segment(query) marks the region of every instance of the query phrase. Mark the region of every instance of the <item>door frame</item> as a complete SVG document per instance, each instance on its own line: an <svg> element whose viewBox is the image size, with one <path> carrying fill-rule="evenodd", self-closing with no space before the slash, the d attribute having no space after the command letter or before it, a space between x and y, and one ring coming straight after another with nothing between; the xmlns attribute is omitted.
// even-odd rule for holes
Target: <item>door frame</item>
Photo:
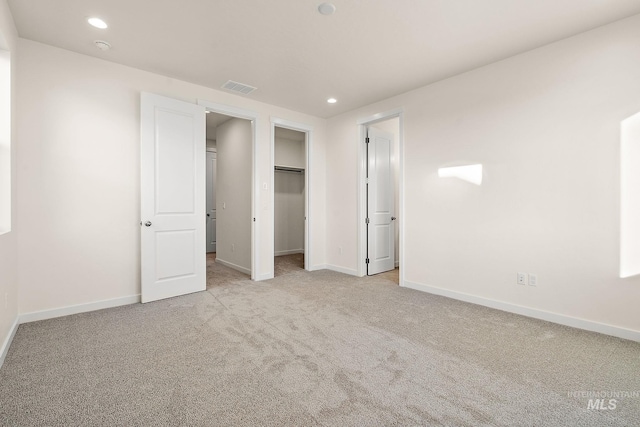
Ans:
<svg viewBox="0 0 640 427"><path fill-rule="evenodd" d="M216 164L217 162L217 148L205 148L206 150L206 154L211 153L215 153L216 155ZM208 197L208 191L207 193L208 187L208 183L207 181L207 185L205 188L205 192L207 192L206 196ZM207 236L207 249L208 251L209 239L208 234ZM216 223L217 221L217 208L216 210ZM216 244L216 251L214 252L217 252L217 241ZM209 167L208 164L208 160L207 163L207 168ZM205 229L207 229L207 225L205 225ZM206 130L205 132L205 139L206 137ZM207 220L207 217L205 217L205 220ZM206 138L205 140L205 145L206 143ZM207 211L207 216L208 214L208 209ZM208 233L208 230L205 231ZM206 121L206 116L205 119ZM205 172L206 174L206 169Z"/></svg>
<svg viewBox="0 0 640 427"><path fill-rule="evenodd" d="M399 279L399 285L404 286L404 273L405 269L404 250L405 232L404 219L404 111L401 107L358 119L356 123L358 127L358 187L357 224L357 237L358 241L357 250L358 261L357 266L358 277L366 276L367 233L366 224L367 207L366 202L366 169L367 161L365 140L367 127L383 121L395 118L399 118L398 153L398 189L399 205L397 215L397 225L399 229Z"/></svg>
<svg viewBox="0 0 640 427"><path fill-rule="evenodd" d="M271 248L275 248L275 128L280 127L305 133L305 215L306 219L304 227L304 270L311 271L310 235L311 225L311 205L310 176L311 174L310 155L312 144L313 127L310 125L287 120L271 116L271 121L270 144L270 161L271 189L271 216L274 222L271 228L270 242ZM275 271L273 259L271 265L271 276L273 279Z"/></svg>
<svg viewBox="0 0 640 427"><path fill-rule="evenodd" d="M252 163L251 180L252 184L251 193L251 215L252 219L251 228L251 280L255 280L258 275L256 269L259 264L259 238L262 227L261 220L259 222L256 214L258 203L257 197L259 193L259 187L256 160L257 144L256 131L259 127L259 114L251 110L244 109L223 104L215 103L204 100L198 99L197 104L203 106L208 111L233 117L251 121L252 145Z"/></svg>

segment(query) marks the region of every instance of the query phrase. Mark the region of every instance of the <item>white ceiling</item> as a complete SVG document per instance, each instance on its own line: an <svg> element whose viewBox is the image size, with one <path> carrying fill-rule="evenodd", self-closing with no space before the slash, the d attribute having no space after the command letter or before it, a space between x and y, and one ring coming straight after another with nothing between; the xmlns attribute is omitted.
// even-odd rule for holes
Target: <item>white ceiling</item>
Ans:
<svg viewBox="0 0 640 427"><path fill-rule="evenodd" d="M249 98L323 117L329 117L505 58L635 14L640 13L640 0L334 0L338 12L331 16L320 15L317 11L319 0L8 0L21 37L217 89L229 79L258 87ZM105 31L88 26L86 19L91 16L102 17L110 26ZM102 52L92 44L98 38L112 43L113 50ZM338 98L338 104L328 105L326 100L330 96Z"/></svg>

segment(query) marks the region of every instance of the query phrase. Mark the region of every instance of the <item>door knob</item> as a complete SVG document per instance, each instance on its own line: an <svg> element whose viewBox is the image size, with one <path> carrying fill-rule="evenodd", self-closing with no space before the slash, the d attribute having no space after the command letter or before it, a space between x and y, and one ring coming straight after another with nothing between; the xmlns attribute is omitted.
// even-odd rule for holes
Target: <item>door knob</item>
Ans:
<svg viewBox="0 0 640 427"><path fill-rule="evenodd" d="M205 215L208 217L210 217L210 214L208 213Z"/></svg>
<svg viewBox="0 0 640 427"><path fill-rule="evenodd" d="M392 221L396 220L396 218L397 217L393 216L391 218Z"/></svg>
<svg viewBox="0 0 640 427"><path fill-rule="evenodd" d="M149 221L148 221L143 224L147 227L149 227L153 224Z"/></svg>

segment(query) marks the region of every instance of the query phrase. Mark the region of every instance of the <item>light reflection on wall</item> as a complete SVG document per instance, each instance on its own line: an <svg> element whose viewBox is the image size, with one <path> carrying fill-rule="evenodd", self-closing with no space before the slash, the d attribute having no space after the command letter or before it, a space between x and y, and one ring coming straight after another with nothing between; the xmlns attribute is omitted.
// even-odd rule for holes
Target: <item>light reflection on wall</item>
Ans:
<svg viewBox="0 0 640 427"><path fill-rule="evenodd" d="M620 277L624 278L640 274L640 112L621 122L621 218L620 241Z"/></svg>
<svg viewBox="0 0 640 427"><path fill-rule="evenodd" d="M438 168L438 177L448 177L457 178L471 183L477 185L481 185L482 181L482 164L474 164L470 165L451 167Z"/></svg>

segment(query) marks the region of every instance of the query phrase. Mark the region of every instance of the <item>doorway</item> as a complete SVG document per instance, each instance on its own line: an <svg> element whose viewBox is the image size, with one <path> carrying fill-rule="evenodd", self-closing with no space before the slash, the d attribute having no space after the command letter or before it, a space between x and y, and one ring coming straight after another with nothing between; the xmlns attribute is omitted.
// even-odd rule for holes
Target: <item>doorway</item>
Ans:
<svg viewBox="0 0 640 427"><path fill-rule="evenodd" d="M360 275L379 275L401 285L403 283L402 264L403 223L402 218L402 114L400 110L384 114L380 114L371 118L360 120L360 154L359 173L360 177L359 210L359 270Z"/></svg>
<svg viewBox="0 0 640 427"><path fill-rule="evenodd" d="M206 156L207 160L206 179L206 205L207 265L216 262L248 275L252 274L252 180L253 134L251 121L207 110L206 119Z"/></svg>
<svg viewBox="0 0 640 427"><path fill-rule="evenodd" d="M312 126L276 118L272 118L271 147L273 200L274 236L273 244L274 250L273 277L304 269L310 272L311 258L311 227L312 219L310 215L311 210L310 171L310 155L312 143Z"/></svg>
<svg viewBox="0 0 640 427"><path fill-rule="evenodd" d="M279 276L304 269L305 227L305 187L306 151L305 147L306 133L276 126L274 130L274 260L274 276Z"/></svg>

